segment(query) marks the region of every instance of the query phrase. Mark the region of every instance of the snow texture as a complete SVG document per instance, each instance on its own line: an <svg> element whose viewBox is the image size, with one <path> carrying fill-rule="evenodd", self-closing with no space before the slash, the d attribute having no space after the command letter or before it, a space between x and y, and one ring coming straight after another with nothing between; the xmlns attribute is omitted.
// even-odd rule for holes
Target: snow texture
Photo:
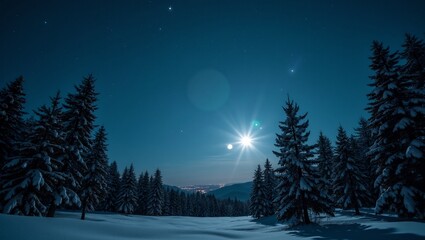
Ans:
<svg viewBox="0 0 425 240"><path fill-rule="evenodd" d="M80 213L64 212L58 212L56 218L42 218L0 214L0 239L8 239L21 240L25 239L40 240L75 239L83 240L90 239L114 240L139 239L201 240L236 239L275 240L326 239L345 239L349 240L360 239L389 240L403 239L414 240L425 239L425 222L397 221L396 216L385 216L377 217L372 214L364 212L362 217L353 217L351 212L338 212L334 218L319 217L320 225L312 225L289 228L284 224L276 223L274 216L255 221L250 217L219 217L213 218L175 217L126 216L115 214L90 214L85 222L80 220ZM373 211L365 208L366 212Z"/></svg>

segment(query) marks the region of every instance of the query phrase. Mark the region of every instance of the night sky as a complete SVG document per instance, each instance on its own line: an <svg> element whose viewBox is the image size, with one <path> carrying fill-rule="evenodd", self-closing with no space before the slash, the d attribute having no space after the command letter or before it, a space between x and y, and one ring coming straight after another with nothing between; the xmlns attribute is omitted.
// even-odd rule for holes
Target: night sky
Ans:
<svg viewBox="0 0 425 240"><path fill-rule="evenodd" d="M174 185L227 183L249 181L257 164L263 164L268 157L275 167L278 161L272 152L279 121L284 119L282 107L288 95L299 104L302 112L308 112L312 143L316 141L320 131L334 140L339 124L351 132L361 116L368 117L364 109L367 103L370 45L373 40L379 40L396 50L400 48L405 33L412 33L423 39L425 28L425 1L247 1L208 1L204 0L182 1L34 1L0 0L0 88L20 75L24 75L27 98L26 112L30 112L41 105L49 102L49 98L59 89L65 95L89 73L94 73L99 98L96 124L105 126L108 132L110 161L115 160L121 169L133 162L138 175L143 170L153 172L157 167L162 170L165 183ZM238 141L247 134L254 138L250 146L244 146ZM228 150L227 144L232 144L234 149Z"/></svg>

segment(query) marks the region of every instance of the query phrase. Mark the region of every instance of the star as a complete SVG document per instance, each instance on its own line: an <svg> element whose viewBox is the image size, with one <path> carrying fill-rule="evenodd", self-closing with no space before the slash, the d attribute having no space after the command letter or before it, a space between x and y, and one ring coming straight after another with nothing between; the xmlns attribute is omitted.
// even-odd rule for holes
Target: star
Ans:
<svg viewBox="0 0 425 240"><path fill-rule="evenodd" d="M47 24L47 20L45 20L43 22L45 26Z"/></svg>
<svg viewBox="0 0 425 240"><path fill-rule="evenodd" d="M294 73L294 69L290 69L290 72L293 73Z"/></svg>
<svg viewBox="0 0 425 240"><path fill-rule="evenodd" d="M168 11L171 12L173 11L173 9L171 5L168 7Z"/></svg>

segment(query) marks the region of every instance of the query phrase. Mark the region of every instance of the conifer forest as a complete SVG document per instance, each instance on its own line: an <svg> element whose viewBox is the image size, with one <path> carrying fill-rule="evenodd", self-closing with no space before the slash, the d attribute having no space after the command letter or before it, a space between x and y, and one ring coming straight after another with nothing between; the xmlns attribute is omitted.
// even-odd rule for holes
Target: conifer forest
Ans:
<svg viewBox="0 0 425 240"><path fill-rule="evenodd" d="M0 210L0 239L14 240L111 239L229 240L234 239L261 240L364 240L424 240L425 234L425 0L378 0L364 1L305 0L293 1L255 0L189 0L59 1L0 0Z"/></svg>

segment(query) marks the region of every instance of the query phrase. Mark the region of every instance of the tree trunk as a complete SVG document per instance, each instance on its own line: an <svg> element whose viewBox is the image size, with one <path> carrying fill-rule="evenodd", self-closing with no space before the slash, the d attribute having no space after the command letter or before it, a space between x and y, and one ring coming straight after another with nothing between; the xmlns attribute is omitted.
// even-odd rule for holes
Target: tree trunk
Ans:
<svg viewBox="0 0 425 240"><path fill-rule="evenodd" d="M309 218L308 210L304 203L302 204L305 206L303 206L304 222L306 224L310 224L311 222Z"/></svg>
<svg viewBox="0 0 425 240"><path fill-rule="evenodd" d="M304 224L310 224L311 222L309 218L308 211L308 209L306 205L304 195L301 195L301 199L302 207L303 216Z"/></svg>
<svg viewBox="0 0 425 240"><path fill-rule="evenodd" d="M54 200L53 199L48 209L48 211L46 217L54 217L56 209L56 205Z"/></svg>
<svg viewBox="0 0 425 240"><path fill-rule="evenodd" d="M85 220L86 210L87 201L85 200L83 200L82 205L82 211L81 220Z"/></svg>
<svg viewBox="0 0 425 240"><path fill-rule="evenodd" d="M302 193L301 198L301 202L302 206L303 216L304 224L310 224L311 222L309 218L307 205L305 200L304 193ZM302 172L301 168L298 168L298 178L301 179L302 177Z"/></svg>
<svg viewBox="0 0 425 240"><path fill-rule="evenodd" d="M351 196L353 203L354 201L355 215L360 215L358 200L356 195L353 191ZM350 178L351 180L351 177Z"/></svg>
<svg viewBox="0 0 425 240"><path fill-rule="evenodd" d="M355 215L360 215L359 206L358 201L357 203L357 199L358 198L354 197L355 203L354 205L355 209Z"/></svg>

